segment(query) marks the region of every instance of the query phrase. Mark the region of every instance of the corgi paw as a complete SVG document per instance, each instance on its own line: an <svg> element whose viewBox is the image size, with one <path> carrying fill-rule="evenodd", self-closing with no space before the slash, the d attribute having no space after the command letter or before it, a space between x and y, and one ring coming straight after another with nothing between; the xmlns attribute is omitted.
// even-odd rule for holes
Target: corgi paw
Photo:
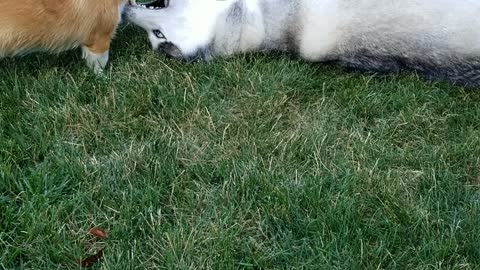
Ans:
<svg viewBox="0 0 480 270"><path fill-rule="evenodd" d="M94 53L90 51L87 47L82 47L82 56L84 60L85 58L88 67L92 69L96 75L102 75L109 58L109 50L106 51L102 53Z"/></svg>

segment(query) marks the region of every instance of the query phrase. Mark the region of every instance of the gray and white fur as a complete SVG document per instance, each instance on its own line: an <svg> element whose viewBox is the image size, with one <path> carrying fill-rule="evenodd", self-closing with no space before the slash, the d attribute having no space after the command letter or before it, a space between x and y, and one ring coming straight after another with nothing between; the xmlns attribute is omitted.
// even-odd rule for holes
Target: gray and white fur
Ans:
<svg viewBox="0 0 480 270"><path fill-rule="evenodd" d="M480 87L480 0L171 0L167 8L154 10L133 4L126 7L126 16L130 21L146 30L153 48L164 52L174 57L185 59L209 58L253 51L282 51L296 53L307 61L324 62L337 62L344 67L378 73L399 72L406 70L415 71L430 79L446 80L461 85L473 87Z"/></svg>

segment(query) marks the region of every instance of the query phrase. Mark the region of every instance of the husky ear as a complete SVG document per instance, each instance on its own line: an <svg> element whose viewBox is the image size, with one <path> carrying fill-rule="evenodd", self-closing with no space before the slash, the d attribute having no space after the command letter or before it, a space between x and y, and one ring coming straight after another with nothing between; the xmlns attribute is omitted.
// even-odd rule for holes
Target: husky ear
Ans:
<svg viewBox="0 0 480 270"><path fill-rule="evenodd" d="M164 42L160 44L158 48L158 51L164 53L169 56L176 59L181 59L181 60L185 58L183 54L180 49L171 42Z"/></svg>

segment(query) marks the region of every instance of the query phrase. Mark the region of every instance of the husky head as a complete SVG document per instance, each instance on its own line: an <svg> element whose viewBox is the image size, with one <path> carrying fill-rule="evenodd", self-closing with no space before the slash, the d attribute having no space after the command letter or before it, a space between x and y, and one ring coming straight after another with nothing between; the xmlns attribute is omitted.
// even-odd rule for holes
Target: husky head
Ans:
<svg viewBox="0 0 480 270"><path fill-rule="evenodd" d="M125 11L125 17L131 22L141 27L147 31L148 37L153 48L173 57L183 59L189 59L201 57L207 57L207 52L214 39L214 33L218 19L227 3L232 2L229 0L157 0L147 4L138 4L130 2Z"/></svg>

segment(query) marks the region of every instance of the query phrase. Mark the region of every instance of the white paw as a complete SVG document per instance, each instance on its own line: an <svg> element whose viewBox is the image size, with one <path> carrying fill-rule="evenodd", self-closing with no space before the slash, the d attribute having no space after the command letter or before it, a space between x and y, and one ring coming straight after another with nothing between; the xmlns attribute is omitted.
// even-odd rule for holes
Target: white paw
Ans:
<svg viewBox="0 0 480 270"><path fill-rule="evenodd" d="M108 61L109 57L109 50L99 54L91 52L88 48L84 47L82 47L82 57L86 60L87 66L92 69L93 69L94 73L98 75L102 74L105 67Z"/></svg>

